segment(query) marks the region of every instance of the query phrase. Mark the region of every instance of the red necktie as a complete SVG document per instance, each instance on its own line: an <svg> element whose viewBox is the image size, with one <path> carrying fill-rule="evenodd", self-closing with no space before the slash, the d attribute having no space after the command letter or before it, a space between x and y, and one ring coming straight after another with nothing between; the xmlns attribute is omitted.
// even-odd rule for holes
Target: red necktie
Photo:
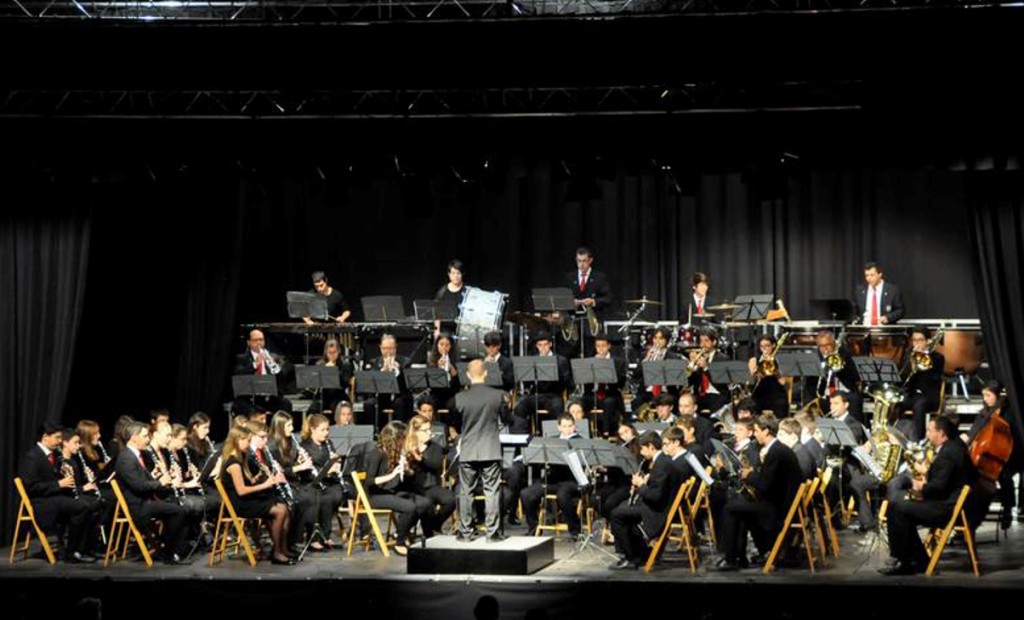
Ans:
<svg viewBox="0 0 1024 620"><path fill-rule="evenodd" d="M702 375L701 380L700 395L702 396L707 394L708 388L710 384L710 380L707 372L703 372Z"/></svg>
<svg viewBox="0 0 1024 620"><path fill-rule="evenodd" d="M871 294L872 294L870 314L870 325L879 325L878 293L876 288L872 288Z"/></svg>
<svg viewBox="0 0 1024 620"><path fill-rule="evenodd" d="M580 283L579 287L581 292L585 291L587 279L587 274L582 274L581 276Z"/></svg>
<svg viewBox="0 0 1024 620"><path fill-rule="evenodd" d="M697 314L703 314L703 309L702 311L703 305L703 299L699 299L697 303Z"/></svg>
<svg viewBox="0 0 1024 620"><path fill-rule="evenodd" d="M263 361L261 358L258 362L256 369L256 374L259 375L264 375L265 373Z"/></svg>
<svg viewBox="0 0 1024 620"><path fill-rule="evenodd" d="M54 453L51 452L48 456L49 464L50 462L51 467L55 466L56 462L56 458Z"/></svg>

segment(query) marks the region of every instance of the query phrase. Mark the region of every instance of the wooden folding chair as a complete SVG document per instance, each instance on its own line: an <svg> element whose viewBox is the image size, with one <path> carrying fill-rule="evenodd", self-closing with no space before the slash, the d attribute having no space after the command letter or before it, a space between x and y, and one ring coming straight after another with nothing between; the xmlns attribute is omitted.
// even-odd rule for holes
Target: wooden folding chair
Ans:
<svg viewBox="0 0 1024 620"><path fill-rule="evenodd" d="M372 530L372 534L385 557L390 557L386 536L381 532L376 517L381 516L388 516L388 532L394 523L394 512L389 509L376 509L372 507L362 482L366 479L366 472L360 472L352 471L351 475L354 487L357 493L351 524L347 549L347 555L351 556L356 534L359 517L365 514ZM364 547L368 551L372 540L367 536Z"/></svg>
<svg viewBox="0 0 1024 620"><path fill-rule="evenodd" d="M810 545L810 538L807 531L807 522L803 499L810 483L806 482L802 482L792 502L782 526L763 569L764 574L770 573L774 566L775 561L779 552L783 547L788 534L791 529L797 529L802 535L802 541L808 559L811 572L815 571L814 562L815 558Z"/></svg>
<svg viewBox="0 0 1024 620"><path fill-rule="evenodd" d="M820 476L812 479L809 484L804 495L803 502L803 509L805 514L809 520L808 526L814 528L815 540L819 549L819 555L821 563L824 566L826 562L827 549L821 523L820 514L814 502L814 497L821 480Z"/></svg>
<svg viewBox="0 0 1024 620"><path fill-rule="evenodd" d="M710 489L703 479L702 479L692 503L691 504L687 495L687 502L691 520L695 525L698 516L701 510L705 510L708 530L708 536L712 547L717 547L717 541L715 532L713 516L710 505ZM713 470L710 465L705 468L706 473L710 476Z"/></svg>
<svg viewBox="0 0 1024 620"><path fill-rule="evenodd" d="M49 564L56 564L55 555L47 539L46 535L35 520L33 507L20 477L14 477L14 483L20 498L20 504L13 536L9 560L9 564L13 564L15 554L18 550L19 534L24 523L31 523L31 529L26 524L24 542L21 550L26 560L28 556L31 537L33 530L41 544L41 546Z"/></svg>
<svg viewBox="0 0 1024 620"><path fill-rule="evenodd" d="M151 555L144 538L131 515L127 503L116 479L111 479L110 483L116 499L116 505L103 564L104 567L120 558L126 557L129 545L133 538L139 548L147 567L152 567L153 563Z"/></svg>
<svg viewBox="0 0 1024 620"><path fill-rule="evenodd" d="M970 485L965 485L961 491L950 519L944 528L935 528L931 529L925 541L925 549L929 552L930 560L925 575L929 577L933 574L939 559L953 530L959 532L963 537L965 545L968 550L973 572L976 577L980 577L980 570L976 555L974 543L974 537L964 510L965 501L971 490Z"/></svg>
<svg viewBox="0 0 1024 620"><path fill-rule="evenodd" d="M833 522L833 515L826 491L832 479L832 469L827 467L824 471L819 473L820 481L818 488L818 492L822 505L824 526L827 530L832 553L834 557L838 557L840 553L840 548L837 534Z"/></svg>
<svg viewBox="0 0 1024 620"><path fill-rule="evenodd" d="M538 515L538 526L534 536L539 536L545 531L549 531L556 535L560 532L568 532L568 524L561 522L556 494L546 494L541 503ZM582 493L577 503L576 513L581 517L581 527L587 534L591 534L593 511L590 505L588 493ZM549 503L552 507L551 513L554 521L551 525L546 522L548 512L547 507Z"/></svg>
<svg viewBox="0 0 1024 620"><path fill-rule="evenodd" d="M680 508L686 496L692 488L695 478L691 477L687 482L680 486L667 514L666 522L660 534L654 543L644 567L644 572L649 573L653 567L665 543L669 538L674 525L681 530L680 538L687 548L687 553L692 574L696 572L697 551L692 543L692 523L689 519L688 513Z"/></svg>
<svg viewBox="0 0 1024 620"><path fill-rule="evenodd" d="M222 478L215 479L215 485L221 499L221 503L216 523L212 546L210 552L209 565L212 566L223 559L227 552L228 540L231 529L235 531L237 541L234 546L236 550L240 544L244 550L248 563L255 568L257 561L253 549L245 530L247 524L247 520L238 516L232 503L224 488ZM257 537L259 530L259 525L256 526ZM257 518L256 522L261 523Z"/></svg>

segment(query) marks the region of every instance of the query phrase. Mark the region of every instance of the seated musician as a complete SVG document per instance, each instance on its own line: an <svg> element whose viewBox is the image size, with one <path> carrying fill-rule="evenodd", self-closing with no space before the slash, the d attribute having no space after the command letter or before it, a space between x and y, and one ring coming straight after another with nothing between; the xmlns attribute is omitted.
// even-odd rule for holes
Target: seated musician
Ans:
<svg viewBox="0 0 1024 620"><path fill-rule="evenodd" d="M171 500L155 497L158 492L165 491L165 497L171 496L166 491L172 488L173 480L167 471L149 472L152 465L147 463L148 448L151 441L149 428L145 424L133 421L126 426L124 433L128 439L126 447L118 455L116 463L117 478L129 509L136 524L144 524L151 518L159 519L165 524L162 535L165 553L164 561L171 564L186 563L186 538L192 522L188 509Z"/></svg>
<svg viewBox="0 0 1024 620"><path fill-rule="evenodd" d="M131 416L125 415L120 415L115 422L114 428L111 439L108 445L109 455L112 460L108 467L115 467L117 458L120 451L126 447L128 440L126 433L127 426L135 421Z"/></svg>
<svg viewBox="0 0 1024 620"><path fill-rule="evenodd" d="M311 278L313 282L313 289L307 292L320 295L326 298L327 306L327 313L336 323L344 323L351 317L351 311L345 300L344 296L330 285L324 272L319 270L312 273ZM314 320L309 317L303 317L303 321L307 324L313 324Z"/></svg>
<svg viewBox="0 0 1024 620"><path fill-rule="evenodd" d="M800 425L800 443L804 448L812 457L815 468L822 471L825 467L825 454L823 442L817 428L817 420L813 415L807 412L800 412L793 417Z"/></svg>
<svg viewBox="0 0 1024 620"><path fill-rule="evenodd" d="M102 499L103 509L100 519L100 524L108 524L112 521L116 499L109 484L109 479L114 473L114 463L103 444L101 431L97 422L90 420L79 420L75 430L79 438L80 447L76 458L80 459L82 473L89 471L98 484L99 494Z"/></svg>
<svg viewBox="0 0 1024 620"><path fill-rule="evenodd" d="M643 362L653 362L679 358L678 354L668 349L670 334L668 329L664 327L659 327L652 334L650 344L639 367L642 378L643 368ZM640 404L653 403L663 393L674 393L678 389L673 386L648 385L646 380L644 380L645 389L639 396L638 400L634 406L635 412Z"/></svg>
<svg viewBox="0 0 1024 620"><path fill-rule="evenodd" d="M677 471L671 464L671 458L662 453L662 438L656 432L646 432L638 440L641 455L647 464L647 473L635 473L631 479L631 494L628 501L620 505L612 511L611 527L619 560L608 567L615 570L634 569L644 564L647 558L649 544L659 536L667 518L669 509L681 483Z"/></svg>
<svg viewBox="0 0 1024 620"><path fill-rule="evenodd" d="M601 516L610 522L612 511L629 498L631 484L630 475L619 468L607 469L607 479L605 484L599 486L597 490L600 499L599 508ZM620 445L624 447L632 457L637 466L641 461L639 444L637 440L637 431L633 425L623 422L619 427L617 433ZM614 541L606 527L607 535L603 535L603 542L609 543Z"/></svg>
<svg viewBox="0 0 1024 620"><path fill-rule="evenodd" d="M375 445L371 446L363 458L366 469L366 484L371 504L376 508L384 508L394 510L396 517L396 541L394 552L402 557L408 554L408 537L421 517L433 508L431 500L414 492L412 473L409 469L404 450L407 427L403 422L393 422L387 424L382 430Z"/></svg>
<svg viewBox="0 0 1024 620"><path fill-rule="evenodd" d="M675 400L671 394L663 393L654 400L655 406L655 422L667 424L670 426L676 424L676 417L673 412Z"/></svg>
<svg viewBox="0 0 1024 620"><path fill-rule="evenodd" d="M437 338L432 349L427 356L427 367L438 368L447 372L449 384L448 388L431 388L430 393L436 403L440 403L442 407L450 411L454 409L453 398L460 388L460 383L456 361L453 351L452 337L442 332Z"/></svg>
<svg viewBox="0 0 1024 620"><path fill-rule="evenodd" d="M288 541L289 548L293 550L300 546L303 540L313 536L308 548L314 552L327 551L330 541L332 513L326 516L327 529L324 529L319 489L312 484L316 471L314 464L308 452L300 446L294 435L294 424L291 414L283 412L277 412L272 419L269 438L265 449L287 479L292 491L291 519L289 524ZM320 524L319 537L314 536L314 524Z"/></svg>
<svg viewBox="0 0 1024 620"><path fill-rule="evenodd" d="M615 384L584 385L584 400L588 410L599 409L603 412L596 419L599 434L603 437L608 437L614 434L624 410L624 403L622 393L626 378L626 361L611 354L611 345L606 334L600 333L594 339L595 352L594 359L611 359L618 379Z"/></svg>
<svg viewBox="0 0 1024 620"><path fill-rule="evenodd" d="M410 419L405 445L406 459L412 474L412 486L415 493L430 500L430 506L421 516L421 523L425 537L429 537L440 534L442 525L450 518L456 507L456 496L453 490L442 485L442 479L444 455L442 447L432 440L432 425L430 419L417 415Z"/></svg>
<svg viewBox="0 0 1024 620"><path fill-rule="evenodd" d="M852 356L848 349L838 346L834 335L830 331L824 330L817 335L817 349L821 374L818 378L808 377L804 386L804 395L811 395L810 399L817 398L819 411L827 411L829 396L838 392L845 394L850 405L849 411L853 417L862 423L865 422L863 411L863 398L858 390L859 378Z"/></svg>
<svg viewBox="0 0 1024 620"><path fill-rule="evenodd" d="M812 480L817 474L817 468L813 456L810 452L800 441L801 435L801 427L799 422L792 418L787 418L779 421L778 439L788 447L792 449L794 453L797 457L804 480Z"/></svg>
<svg viewBox="0 0 1024 620"><path fill-rule="evenodd" d="M894 284L884 281L882 269L876 262L869 262L864 265L864 276L865 284L857 287L854 298L854 311L856 318L866 326L873 326L895 324L906 314L900 289Z"/></svg>
<svg viewBox="0 0 1024 620"><path fill-rule="evenodd" d="M365 399L363 412L366 423L379 428L388 418L383 415L383 410L388 409L392 410L392 418L398 420L404 420L411 416L411 401L408 396L404 370L409 366L409 360L403 356L398 355L397 341L392 334L383 334L379 348L381 355L371 360L365 365L365 369L391 373L396 376L399 390L397 395L385 394Z"/></svg>
<svg viewBox="0 0 1024 620"><path fill-rule="evenodd" d="M81 453L81 441L75 429L65 428L62 432L61 455L59 469L62 475L73 474L76 486L69 490L65 490L64 494L87 506L89 515L83 549L83 541L77 541L80 555L97 557L104 553L105 547L99 533L99 525L112 522L114 511L112 491L110 502L101 491L98 478ZM71 561L76 560L72 551L67 559ZM68 550L72 550L70 537Z"/></svg>
<svg viewBox="0 0 1024 620"><path fill-rule="evenodd" d="M170 428L170 433L165 451L172 476L184 493L180 503L188 508L194 515L196 523L208 522L215 518L220 506L220 499L217 493L208 493L203 482L200 478L201 472L197 463L193 461L187 449L188 431L187 427L179 424L172 424Z"/></svg>
<svg viewBox="0 0 1024 620"><path fill-rule="evenodd" d="M588 423L586 415L586 411L584 401L580 399L574 398L569 400L566 409L566 413L572 417L576 425L577 429L582 425L587 425Z"/></svg>
<svg viewBox="0 0 1024 620"><path fill-rule="evenodd" d="M325 343L322 357L315 364L327 368L338 368L340 388L323 388L319 394L308 393L312 400L307 413L325 413L329 415L341 401L348 399L348 390L352 377L351 366L342 355L342 348L336 339L330 338Z"/></svg>
<svg viewBox="0 0 1024 620"><path fill-rule="evenodd" d="M747 360L751 375L756 383L751 396L757 404L757 415L770 410L778 418L786 417L789 413L789 399L787 389L783 379L778 372L778 366L776 362L773 374L767 374L765 370L772 370L770 362L775 361L777 339L771 335L761 335L758 340L758 355Z"/></svg>
<svg viewBox="0 0 1024 620"><path fill-rule="evenodd" d="M701 445L704 454L712 454L712 449L711 438L719 439L719 434L715 427L715 423L707 416L699 415L695 396L690 391L683 391L677 401L677 419L687 418L692 419L694 425L696 441Z"/></svg>
<svg viewBox="0 0 1024 620"><path fill-rule="evenodd" d="M1010 411L1010 404L1002 383L998 380L991 380L984 385L982 392L984 406L977 416L968 432L960 435L960 439L970 448L976 437L988 424L991 418L997 411L1009 424L1014 437L1020 436L1013 427L1019 418ZM1014 484L1013 479L1014 475L1021 471L1024 464L1024 447L1015 440L1010 456L1000 472L998 480L999 501L1001 506L1000 527L1007 530L1012 522L1012 510L1015 504Z"/></svg>
<svg viewBox="0 0 1024 620"><path fill-rule="evenodd" d="M552 463L546 471L535 472L533 484L523 490L520 495L527 524L527 535L534 535L537 531L540 505L546 494L555 495L562 520L567 524L570 537L575 538L581 534L581 524L576 505L580 495L579 486L565 462ZM558 438L566 440L578 438L574 419L566 413L558 417Z"/></svg>
<svg viewBox="0 0 1024 620"><path fill-rule="evenodd" d="M502 380L502 390L507 392L515 389L515 378L513 362L501 353L502 341L502 337L501 332L495 331L491 331L484 335L484 343L486 351L486 355L484 359L485 364L497 364ZM488 373L493 372L489 370Z"/></svg>
<svg viewBox="0 0 1024 620"><path fill-rule="evenodd" d="M61 454L62 430L58 424L44 423L36 433L37 443L26 453L21 462L18 474L32 503L37 524L47 533L55 532L66 523L68 526L65 560L69 562L93 563L96 559L90 552L91 528L97 519L94 507L85 502L76 500L77 484L74 472L61 467L64 461Z"/></svg>
<svg viewBox="0 0 1024 620"><path fill-rule="evenodd" d="M927 439L935 449L935 457L930 467L919 465L914 468L922 476L913 480L910 498L896 497L889 505L887 527L891 562L878 571L884 575L909 575L925 570L930 560L917 531L917 526L936 527L946 526L964 485L974 485L978 476L966 445L962 442L951 419L942 415L931 418L927 428Z"/></svg>
<svg viewBox="0 0 1024 620"><path fill-rule="evenodd" d="M197 525L203 518L205 503L200 497L188 497L186 489L195 489L199 486L199 482L195 480L188 482L186 487L185 475L171 448L173 428L171 424L165 421L150 424L150 442L147 448L149 459L148 470L156 479L166 473L170 475L172 483L169 487L158 490L157 495L166 501L175 503L183 507L188 511L190 523Z"/></svg>
<svg viewBox="0 0 1024 620"><path fill-rule="evenodd" d="M189 457L201 472L205 470L208 459L220 460L220 454L210 436L211 419L204 412L196 412L189 419L186 449L189 453ZM220 464L219 461L212 469L210 473L210 479L214 479L219 476ZM205 480L206 491L216 493L211 482Z"/></svg>
<svg viewBox="0 0 1024 620"><path fill-rule="evenodd" d="M266 428L263 424L252 423L234 426L229 431L222 450L223 468L222 477L225 491L238 516L244 518L259 518L268 523L273 546L271 564L294 565L296 561L288 554L287 540L291 516L286 488L287 480L282 472L272 473L262 451L268 436Z"/></svg>
<svg viewBox="0 0 1024 620"><path fill-rule="evenodd" d="M564 412L563 392L572 389L572 376L571 367L566 357L554 353L552 349L552 339L548 333L542 332L534 339L538 357L555 357L558 371L558 381L541 381L535 385L531 383L526 384L527 392L519 401L513 413L512 427L511 432L515 434L522 434L529 433L530 425L530 419L534 416L536 403L536 408L548 411L550 415L559 416Z"/></svg>
<svg viewBox="0 0 1024 620"><path fill-rule="evenodd" d="M330 468L317 487L319 513L318 522L322 533L326 539L327 546L333 546L330 537L334 517L338 509L350 493L341 476L342 464L339 460ZM329 438L329 421L326 416L315 414L307 417L304 421L300 446L310 458L315 471L319 471L325 467L330 459L337 454L332 442Z"/></svg>
<svg viewBox="0 0 1024 620"><path fill-rule="evenodd" d="M748 566L749 562L745 554L748 530L759 553L754 560L755 565L765 559L782 527L789 508L803 479L803 475L797 457L791 449L777 439L779 421L772 416L760 415L754 425L754 433L764 455L760 460L760 468L743 467L739 475L745 489L750 491L735 494L726 505L718 544L723 557L716 566L716 570L734 570Z"/></svg>
<svg viewBox="0 0 1024 620"><path fill-rule="evenodd" d="M285 389L286 377L288 373L285 369L285 364L279 356L273 354L266 349L264 334L259 330L252 330L249 334L246 352L237 357L233 375L274 375L278 377L278 387L279 393ZM232 405L232 412L247 416L258 410L284 410L292 413L293 407L289 399L279 396L237 397Z"/></svg>
<svg viewBox="0 0 1024 620"><path fill-rule="evenodd" d="M352 403L346 400L342 401L338 402L334 410L334 424L337 426L345 426L355 424L355 412Z"/></svg>
<svg viewBox="0 0 1024 620"><path fill-rule="evenodd" d="M700 349L690 352L690 374L688 378L690 389L697 397L698 410L714 413L730 402L729 391L729 385L720 383L712 383L709 368L718 355L717 347L718 343L717 331L712 327L706 327L701 331L699 339Z"/></svg>
<svg viewBox="0 0 1024 620"><path fill-rule="evenodd" d="M927 413L939 411L941 390L944 380L945 357L940 353L928 350L930 334L926 328L915 327L911 334L911 350L908 354L907 364L910 373L905 382L906 397L896 406L896 412L901 413L908 410L913 412L912 424L913 432L908 434L911 441L920 441L924 438Z"/></svg>
<svg viewBox="0 0 1024 620"><path fill-rule="evenodd" d="M672 460L672 465L677 471L680 483L684 483L690 478L698 475L697 472L704 469L709 463L700 457L704 456L696 451L691 451L688 446L700 446L695 442L693 420L680 420L678 424L665 430L662 434L663 450ZM697 489L696 484L691 495L691 499L695 496Z"/></svg>

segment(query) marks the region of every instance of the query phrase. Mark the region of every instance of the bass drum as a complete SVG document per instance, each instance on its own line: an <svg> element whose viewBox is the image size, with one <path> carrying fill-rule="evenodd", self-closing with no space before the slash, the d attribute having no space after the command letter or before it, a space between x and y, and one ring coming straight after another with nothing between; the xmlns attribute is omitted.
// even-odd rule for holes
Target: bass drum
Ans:
<svg viewBox="0 0 1024 620"><path fill-rule="evenodd" d="M483 343L484 336L491 331L498 331L501 327L506 298L505 294L495 291L485 291L481 289L467 286L465 294L459 308L459 314L456 334L460 356L464 358L482 357L486 355L486 349Z"/></svg>
<svg viewBox="0 0 1024 620"><path fill-rule="evenodd" d="M983 335L980 329L946 329L941 342L935 350L944 355L945 359L944 373L948 376L952 376L959 370L968 375L973 375L977 372L985 358L985 352Z"/></svg>

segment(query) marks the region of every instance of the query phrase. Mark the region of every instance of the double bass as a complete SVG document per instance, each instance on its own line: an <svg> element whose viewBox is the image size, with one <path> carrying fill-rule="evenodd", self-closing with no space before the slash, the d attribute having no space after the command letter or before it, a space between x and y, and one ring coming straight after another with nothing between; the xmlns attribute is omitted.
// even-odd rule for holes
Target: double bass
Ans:
<svg viewBox="0 0 1024 620"><path fill-rule="evenodd" d="M992 482L997 481L1003 468L1009 459L1013 448L1013 439L1009 423L1001 416L1001 408L997 408L971 442L970 449L971 459L981 476Z"/></svg>

